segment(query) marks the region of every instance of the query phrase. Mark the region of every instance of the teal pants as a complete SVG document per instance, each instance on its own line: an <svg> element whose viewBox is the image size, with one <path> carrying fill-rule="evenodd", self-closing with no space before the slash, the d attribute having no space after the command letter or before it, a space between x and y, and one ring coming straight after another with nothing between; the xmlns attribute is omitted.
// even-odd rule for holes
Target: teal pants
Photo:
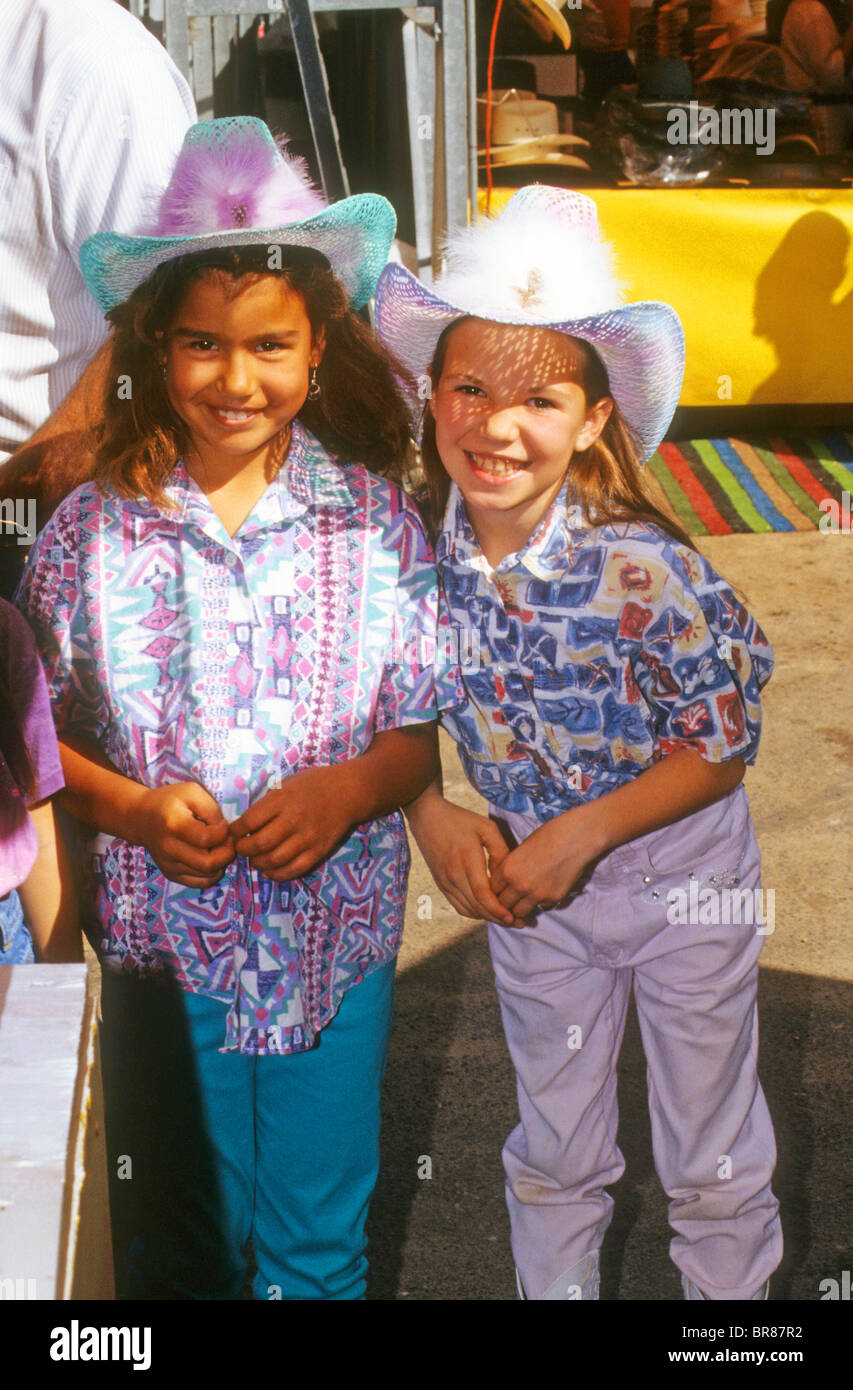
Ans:
<svg viewBox="0 0 853 1390"><path fill-rule="evenodd" d="M365 1222L378 1171L381 1088L392 1012L394 969L393 961L347 992L337 1014L307 1053L257 1057L219 1053L225 1032L226 1004L170 986L104 972L101 1035L117 1296L150 1299L235 1299L244 1287L250 1239L256 1267L252 1287L254 1299L362 1299L366 1288Z"/></svg>

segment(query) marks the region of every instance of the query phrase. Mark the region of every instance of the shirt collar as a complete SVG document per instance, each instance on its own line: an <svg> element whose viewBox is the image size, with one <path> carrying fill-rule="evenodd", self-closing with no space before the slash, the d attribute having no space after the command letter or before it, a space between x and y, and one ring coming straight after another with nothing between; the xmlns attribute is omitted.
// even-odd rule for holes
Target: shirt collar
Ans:
<svg viewBox="0 0 853 1390"><path fill-rule="evenodd" d="M298 516L311 506L352 508L358 504L347 482L345 471L312 433L294 418L287 458L281 469L240 528L240 534ZM209 532L212 518L221 526L203 492L189 475L183 460L179 459L163 491L176 508L168 514L178 522L192 522Z"/></svg>
<svg viewBox="0 0 853 1390"><path fill-rule="evenodd" d="M350 508L357 506L357 502L347 482L345 471L314 435L295 418L292 424L292 437L287 459L278 477L281 493L288 492L293 499L307 506L332 506Z"/></svg>
<svg viewBox="0 0 853 1390"><path fill-rule="evenodd" d="M523 549L504 557L493 571L483 554L467 514L463 497L455 483L451 485L442 528L436 547L436 559L439 564L453 560L488 574L502 574L521 566L534 577L548 581L565 570L569 562L573 547L587 529L567 478L548 511Z"/></svg>

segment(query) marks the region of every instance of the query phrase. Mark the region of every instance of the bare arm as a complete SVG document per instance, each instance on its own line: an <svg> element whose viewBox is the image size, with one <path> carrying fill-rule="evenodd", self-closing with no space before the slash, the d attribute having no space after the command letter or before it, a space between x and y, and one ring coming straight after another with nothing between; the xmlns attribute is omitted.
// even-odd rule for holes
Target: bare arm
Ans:
<svg viewBox="0 0 853 1390"><path fill-rule="evenodd" d="M377 734L364 754L340 766L349 783L355 825L399 809L419 794L439 773L437 722L404 726Z"/></svg>
<svg viewBox="0 0 853 1390"><path fill-rule="evenodd" d="M257 870L278 881L302 876L325 859L355 826L400 808L415 798L437 776L439 769L437 725L433 722L379 732L364 753L341 764L303 769L287 779L283 786L260 797L231 827L238 854L247 855Z"/></svg>
<svg viewBox="0 0 853 1390"><path fill-rule="evenodd" d="M57 795L57 800L64 810L85 824L103 833L116 835L131 840L126 832L130 827L130 819L145 787L122 775L93 740L69 735L60 735L59 746L66 786Z"/></svg>
<svg viewBox="0 0 853 1390"><path fill-rule="evenodd" d="M504 905L519 918L527 917L538 905L559 903L565 898L586 868L602 855L628 841L686 817L730 793L742 779L746 767L739 757L723 763L708 763L695 751L684 747L665 757L625 786L547 821L510 853L491 875L492 887Z"/></svg>
<svg viewBox="0 0 853 1390"><path fill-rule="evenodd" d="M235 854L228 826L215 800L200 784L191 781L150 788L122 775L98 748L88 740L62 736L59 742L66 787L57 797L65 810L95 829L145 847L166 877L192 888L206 888L218 881Z"/></svg>
<svg viewBox="0 0 853 1390"><path fill-rule="evenodd" d="M95 432L100 420L111 351L109 341L99 350L69 394L26 443L20 446L2 468L2 492L5 497L31 499L36 503L37 526L40 530L67 493L92 475L96 440Z"/></svg>
<svg viewBox="0 0 853 1390"><path fill-rule="evenodd" d="M29 809L38 836L39 846L36 860L28 877L18 890L27 922L32 934L38 959L45 963L82 962L84 958L74 888L72 867L65 842L57 823L52 802L48 799Z"/></svg>
<svg viewBox="0 0 853 1390"><path fill-rule="evenodd" d="M405 808L410 827L438 887L461 915L502 922L506 925L515 925L514 914L503 906L490 886L489 874L510 852L496 824L488 818L445 800L440 775L414 802Z"/></svg>

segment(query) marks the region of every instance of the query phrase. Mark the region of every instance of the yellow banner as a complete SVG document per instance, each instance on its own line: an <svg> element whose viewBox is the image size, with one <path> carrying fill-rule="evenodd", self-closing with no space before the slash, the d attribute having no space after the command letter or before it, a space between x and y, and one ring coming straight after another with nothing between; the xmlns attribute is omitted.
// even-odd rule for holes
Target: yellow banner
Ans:
<svg viewBox="0 0 853 1390"><path fill-rule="evenodd" d="M630 189L591 190L603 235L614 250L617 273L630 300L664 300L676 309L685 327L687 357L682 406L847 402L853 398L853 193L844 189ZM514 190L494 190L491 210L501 207ZM485 191L480 192L480 209L485 210Z"/></svg>

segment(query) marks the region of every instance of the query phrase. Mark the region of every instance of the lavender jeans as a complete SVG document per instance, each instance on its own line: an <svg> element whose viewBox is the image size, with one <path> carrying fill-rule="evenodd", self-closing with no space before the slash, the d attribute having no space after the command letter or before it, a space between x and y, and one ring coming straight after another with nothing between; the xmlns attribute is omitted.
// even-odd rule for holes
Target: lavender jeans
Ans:
<svg viewBox="0 0 853 1390"><path fill-rule="evenodd" d="M561 1280L602 1243L614 1203L605 1189L625 1171L617 1142L616 1071L632 979L648 1069L648 1088L655 1166L670 1200L671 1256L678 1269L711 1300L750 1300L781 1261L782 1239L777 1203L770 1186L776 1155L772 1125L757 1073L757 960L773 918L760 887L760 857L743 787L675 825L636 839L601 859L582 891L557 909L540 912L529 929L508 929L491 923L489 939L507 1042L516 1071L521 1124L508 1137L503 1153L514 1256L527 1299L578 1297L578 1292L560 1294ZM501 813L519 842L537 826L529 817Z"/></svg>

